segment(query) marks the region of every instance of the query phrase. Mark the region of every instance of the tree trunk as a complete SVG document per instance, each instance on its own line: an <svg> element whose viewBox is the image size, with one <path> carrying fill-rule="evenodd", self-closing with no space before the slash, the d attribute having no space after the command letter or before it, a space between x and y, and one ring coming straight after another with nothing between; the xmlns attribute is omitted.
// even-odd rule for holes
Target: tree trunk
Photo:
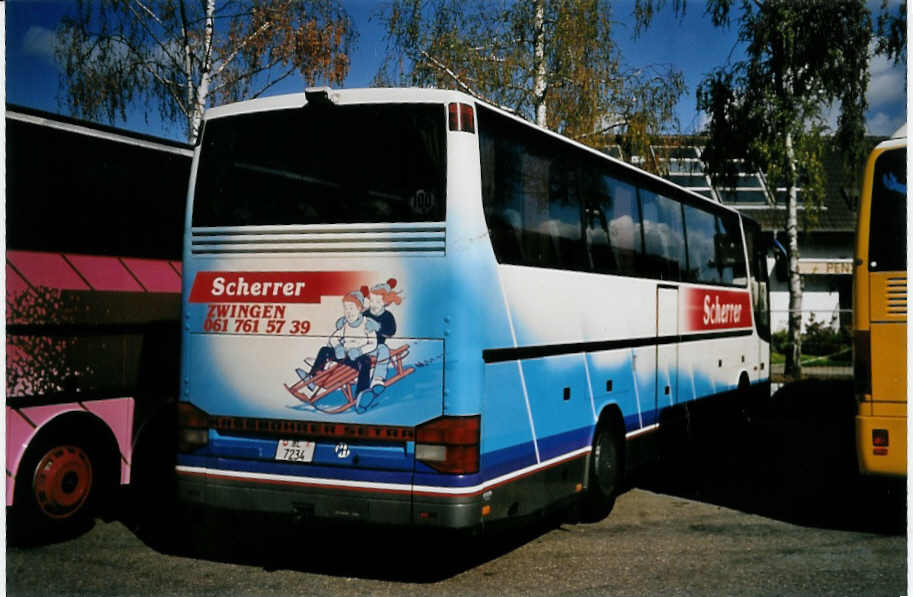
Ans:
<svg viewBox="0 0 913 597"><path fill-rule="evenodd" d="M203 45L203 51L200 80L196 90L195 99L191 109L189 143L195 144L199 135L208 96L212 72L212 62L214 31L215 0L206 0L206 16Z"/></svg>
<svg viewBox="0 0 913 597"><path fill-rule="evenodd" d="M799 269L798 224L797 170L791 132L786 134L787 168L787 220L786 229L788 240L789 308L788 321L788 337L785 367L785 376L797 380L801 378L801 365L800 360L801 350L802 300L802 287Z"/></svg>
<svg viewBox="0 0 913 597"><path fill-rule="evenodd" d="M544 0L536 0L534 20L534 101L536 116L536 123L542 127L547 127L547 114L546 99L547 83L546 79L547 73L547 67L545 59L545 9Z"/></svg>

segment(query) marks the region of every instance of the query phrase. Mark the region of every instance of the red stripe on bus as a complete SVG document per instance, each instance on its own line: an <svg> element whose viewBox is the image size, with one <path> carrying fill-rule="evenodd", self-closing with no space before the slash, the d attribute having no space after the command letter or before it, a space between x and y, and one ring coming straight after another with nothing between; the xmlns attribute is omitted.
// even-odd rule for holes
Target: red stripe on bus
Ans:
<svg viewBox="0 0 913 597"><path fill-rule="evenodd" d="M122 262L148 292L180 293L181 289L181 278L169 262L160 260L129 258L121 258Z"/></svg>
<svg viewBox="0 0 913 597"><path fill-rule="evenodd" d="M23 292L27 291L29 287L25 280L21 277L11 265L7 262L6 267L6 280L5 278L7 302L9 301Z"/></svg>
<svg viewBox="0 0 913 597"><path fill-rule="evenodd" d="M377 276L371 272L351 271L245 271L241 272L203 271L196 273L188 301L192 303L243 303L260 302L283 303L320 303L323 296L343 296L353 291L358 292L360 287L372 282Z"/></svg>
<svg viewBox="0 0 913 597"><path fill-rule="evenodd" d="M752 307L750 294L746 291L734 291L718 289L694 288L684 290L685 302L685 312L684 330L689 331L702 331L728 329L748 327L752 326Z"/></svg>
<svg viewBox="0 0 913 597"><path fill-rule="evenodd" d="M61 254L24 251L7 251L7 260L22 276L27 283L33 287L41 286L63 290L92 290L79 275L67 262Z"/></svg>
<svg viewBox="0 0 913 597"><path fill-rule="evenodd" d="M117 257L84 256L67 254L67 258L73 266L96 291L115 291L140 292L144 290Z"/></svg>

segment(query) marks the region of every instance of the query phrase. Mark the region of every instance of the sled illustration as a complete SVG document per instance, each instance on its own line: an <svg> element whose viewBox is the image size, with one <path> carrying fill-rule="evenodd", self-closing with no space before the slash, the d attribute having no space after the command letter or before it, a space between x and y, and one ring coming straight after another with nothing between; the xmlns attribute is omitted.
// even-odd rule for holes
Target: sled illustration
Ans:
<svg viewBox="0 0 913 597"><path fill-rule="evenodd" d="M357 373L355 369L337 362L329 361L323 369L298 381L291 385L283 384L286 389L294 396L303 402L310 404L326 413L334 414L343 412L356 406L357 400L353 392L353 386L357 381ZM397 373L383 381L383 387L389 387L415 371L414 367L405 368L403 362L409 351L409 345L404 345L390 351L389 359ZM316 403L336 391L340 390L346 400L345 404L327 409L320 408ZM371 355L372 369L378 365L376 357ZM310 396L305 391L309 385L316 389Z"/></svg>

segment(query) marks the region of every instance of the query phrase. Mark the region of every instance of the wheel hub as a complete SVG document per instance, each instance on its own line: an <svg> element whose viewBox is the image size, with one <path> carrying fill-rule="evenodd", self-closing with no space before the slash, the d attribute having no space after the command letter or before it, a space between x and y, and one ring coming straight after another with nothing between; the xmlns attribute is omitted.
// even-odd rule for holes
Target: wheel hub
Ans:
<svg viewBox="0 0 913 597"><path fill-rule="evenodd" d="M67 518L75 514L85 503L91 490L93 478L91 462L85 451L77 446L67 445L53 448L44 455L37 465L33 484L33 488L37 504L47 516L58 519Z"/></svg>

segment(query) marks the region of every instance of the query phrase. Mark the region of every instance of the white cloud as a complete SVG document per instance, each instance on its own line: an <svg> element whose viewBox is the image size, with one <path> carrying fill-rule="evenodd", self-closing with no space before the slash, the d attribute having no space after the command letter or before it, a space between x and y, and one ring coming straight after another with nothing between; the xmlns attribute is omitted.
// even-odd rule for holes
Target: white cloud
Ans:
<svg viewBox="0 0 913 597"><path fill-rule="evenodd" d="M903 115L890 115L884 112L876 112L867 119L866 125L867 133L871 135L882 136L890 136L902 126L906 123Z"/></svg>
<svg viewBox="0 0 913 597"><path fill-rule="evenodd" d="M26 55L39 57L45 60L52 65L56 64L54 56L54 52L56 40L56 34L53 30L39 26L31 26L24 35L22 47L23 51Z"/></svg>
<svg viewBox="0 0 913 597"><path fill-rule="evenodd" d="M905 99L905 84L903 66L895 65L883 55L875 55L871 57L869 67L870 79L866 95L866 99L871 107L876 108L885 104L901 101Z"/></svg>

